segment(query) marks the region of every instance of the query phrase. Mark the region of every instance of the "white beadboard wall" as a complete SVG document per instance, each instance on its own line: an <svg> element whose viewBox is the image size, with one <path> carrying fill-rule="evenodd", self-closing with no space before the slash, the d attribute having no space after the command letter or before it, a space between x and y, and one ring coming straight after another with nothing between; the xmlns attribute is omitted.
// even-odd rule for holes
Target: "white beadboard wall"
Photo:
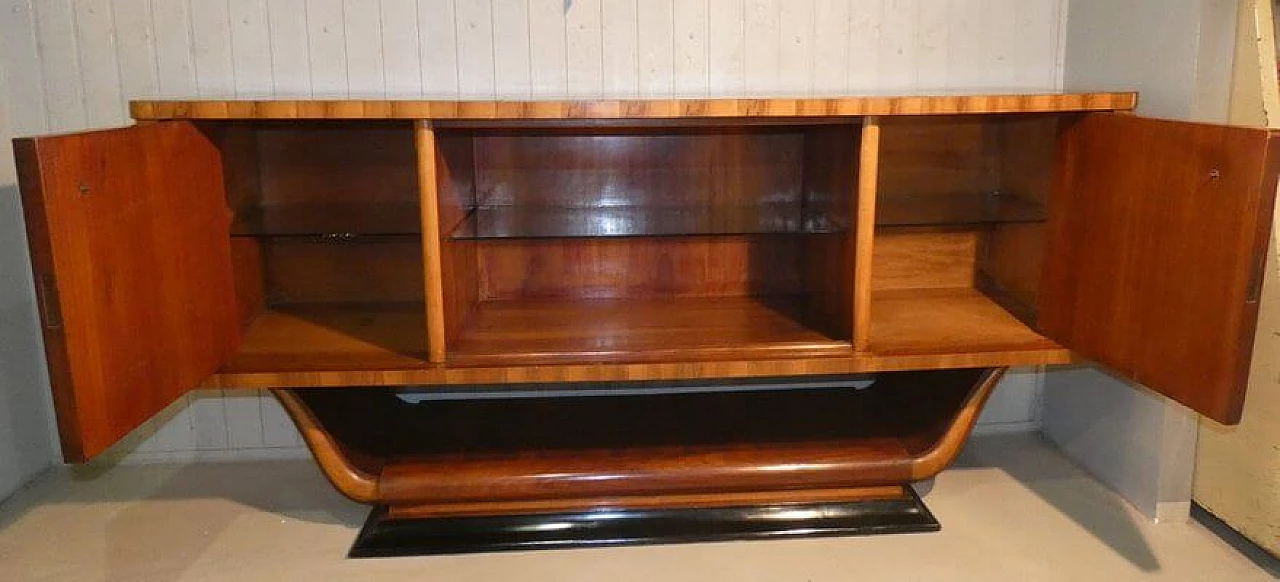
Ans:
<svg viewBox="0 0 1280 582"><path fill-rule="evenodd" d="M0 0L0 63L9 82L9 110L15 136L127 124L126 101L131 98L393 97L504 98L821 95L925 92L931 90L1052 90L1060 87L1065 0ZM120 453L133 461L302 455L298 435L273 399L255 392L199 393L180 402L129 440ZM1040 374L1015 374L998 393L984 418L984 431L1036 427Z"/></svg>

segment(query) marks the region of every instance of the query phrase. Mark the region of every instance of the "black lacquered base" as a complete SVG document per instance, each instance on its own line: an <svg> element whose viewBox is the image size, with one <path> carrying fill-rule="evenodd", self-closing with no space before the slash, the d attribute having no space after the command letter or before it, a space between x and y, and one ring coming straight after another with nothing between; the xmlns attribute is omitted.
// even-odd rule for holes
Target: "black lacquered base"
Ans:
<svg viewBox="0 0 1280 582"><path fill-rule="evenodd" d="M844 536L938 531L941 526L915 493L908 487L909 496L903 498L834 503L687 509L604 510L570 513L388 520L385 507L375 507L347 556L353 558L414 556L520 550L553 549L715 541L783 539L824 536Z"/></svg>

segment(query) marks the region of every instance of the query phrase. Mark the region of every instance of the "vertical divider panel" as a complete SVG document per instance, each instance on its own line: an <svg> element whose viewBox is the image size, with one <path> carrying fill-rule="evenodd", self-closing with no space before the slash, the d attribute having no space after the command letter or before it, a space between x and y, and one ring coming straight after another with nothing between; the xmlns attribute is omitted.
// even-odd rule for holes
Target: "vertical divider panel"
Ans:
<svg viewBox="0 0 1280 582"><path fill-rule="evenodd" d="M437 172L437 142L435 130L430 121L416 121L415 129L421 213L424 268L427 341L428 360L432 363L443 363L446 357L442 261Z"/></svg>
<svg viewBox="0 0 1280 582"><path fill-rule="evenodd" d="M820 229L828 222L849 226L854 213L857 192L858 158L860 150L860 124L850 122L805 128L802 187L803 193L801 212L805 225L812 224ZM854 316L853 289L855 252L852 227L836 232L805 233L805 273L811 308L809 324L833 339L852 342Z"/></svg>
<svg viewBox="0 0 1280 582"><path fill-rule="evenodd" d="M865 117L861 137L861 144L859 158L855 219L854 303L853 342L855 351L867 351L870 343L870 328L872 273L872 258L874 245L881 127L879 117Z"/></svg>

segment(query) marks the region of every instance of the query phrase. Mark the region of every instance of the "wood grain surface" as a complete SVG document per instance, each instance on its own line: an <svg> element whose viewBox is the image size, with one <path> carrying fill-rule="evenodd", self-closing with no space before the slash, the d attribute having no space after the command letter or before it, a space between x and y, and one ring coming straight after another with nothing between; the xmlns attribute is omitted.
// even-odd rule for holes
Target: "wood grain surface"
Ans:
<svg viewBox="0 0 1280 582"><path fill-rule="evenodd" d="M849 341L828 337L803 323L811 308L799 297L775 296L765 297L741 296L737 297L589 299L580 298L489 301L481 303L451 349L448 363L455 366L510 365L543 363L630 362L829 355L849 354Z"/></svg>
<svg viewBox="0 0 1280 582"><path fill-rule="evenodd" d="M1053 193L1040 306L1040 327L1047 336L1221 423L1239 422L1246 386L1280 161L1275 131L1156 120L1126 115L1090 115L1067 130Z"/></svg>
<svg viewBox="0 0 1280 582"><path fill-rule="evenodd" d="M393 519L555 513L596 510L683 509L767 505L785 505L815 503L836 503L888 499L902 499L908 495L903 485L824 489L787 489L771 491L613 496L509 501L480 501L449 503L406 503L389 507L387 515Z"/></svg>
<svg viewBox="0 0 1280 582"><path fill-rule="evenodd" d="M1136 105L1136 93L1081 93L1076 94L1002 95L965 95L877 97L719 99L615 100L587 101L423 101L351 100L131 101L130 114L137 120L178 119L429 119L442 120L716 118L865 116L870 115L922 115L1130 110Z"/></svg>
<svg viewBox="0 0 1280 582"><path fill-rule="evenodd" d="M855 351L863 352L869 349L871 333L871 298L872 278L875 271L874 255L875 225L880 177L881 121L878 117L869 117L864 121L859 152L859 169L854 216L854 271L852 283L853 297L853 321L852 340Z"/></svg>
<svg viewBox="0 0 1280 582"><path fill-rule="evenodd" d="M64 458L81 462L99 453L209 377L230 352L238 338L240 318L236 306L229 231L230 222L218 149L196 128L188 122L170 122L113 130L17 140L16 150L33 259Z"/></svg>
<svg viewBox="0 0 1280 582"><path fill-rule="evenodd" d="M801 500L812 490L823 494L863 487L891 487L932 476L953 461L1003 369L884 374L867 391L831 388L798 391L432 402L413 406L388 391L283 391L279 393L303 428L327 475L358 495L367 491L368 467L380 467L373 492L376 502L474 514L499 505L600 500L712 504L748 496L792 491ZM771 422L754 422L765 413ZM372 421L380 430L367 430Z"/></svg>

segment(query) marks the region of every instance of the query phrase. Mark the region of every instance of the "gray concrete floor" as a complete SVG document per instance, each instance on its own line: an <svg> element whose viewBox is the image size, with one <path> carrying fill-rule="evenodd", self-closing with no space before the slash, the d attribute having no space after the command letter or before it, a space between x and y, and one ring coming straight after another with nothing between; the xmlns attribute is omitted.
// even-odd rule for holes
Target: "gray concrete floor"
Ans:
<svg viewBox="0 0 1280 582"><path fill-rule="evenodd" d="M337 495L309 462L289 461L161 466L122 466L109 469L54 470L0 506L0 580L254 581L259 580L586 580L811 581L848 580L1014 580L1018 581L1153 580L1246 582L1277 579L1280 566L1266 555L1247 557L1197 522L1151 525L1033 434L975 438L957 466L918 488L944 527L941 533L871 537L701 544L371 560L344 560L344 555L367 511Z"/></svg>

